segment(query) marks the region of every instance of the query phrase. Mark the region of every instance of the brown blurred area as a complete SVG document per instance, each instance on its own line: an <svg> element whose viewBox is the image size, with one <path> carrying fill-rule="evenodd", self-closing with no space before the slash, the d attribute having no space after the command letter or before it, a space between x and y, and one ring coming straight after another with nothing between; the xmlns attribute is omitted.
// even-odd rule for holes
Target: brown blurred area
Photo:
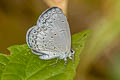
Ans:
<svg viewBox="0 0 120 80"><path fill-rule="evenodd" d="M28 0L30 1L22 0L0 0L0 52L4 53L8 53L7 48L12 45L21 44L22 44L26 43L25 38L27 29L36 24L36 21L39 16L43 10L44 11L47 7L46 4L41 1L37 0L33 1L35 0Z"/></svg>
<svg viewBox="0 0 120 80"><path fill-rule="evenodd" d="M120 67L119 63L120 59L120 33L119 35L120 27L119 29L120 23L120 17L116 16L120 14L119 7L119 0L69 0L68 5L68 12L67 16L71 30L72 35L73 34L89 29L92 31L90 38L86 43L85 49L80 57L81 58L80 63L78 67L76 75L75 80L120 80ZM26 43L25 39L27 30L32 26L35 25L38 18L42 12L48 8L48 7L44 1L42 0L0 0L0 53L4 53L7 54L10 52L6 49L10 46L13 45L23 44ZM108 18L106 19L103 18Z"/></svg>

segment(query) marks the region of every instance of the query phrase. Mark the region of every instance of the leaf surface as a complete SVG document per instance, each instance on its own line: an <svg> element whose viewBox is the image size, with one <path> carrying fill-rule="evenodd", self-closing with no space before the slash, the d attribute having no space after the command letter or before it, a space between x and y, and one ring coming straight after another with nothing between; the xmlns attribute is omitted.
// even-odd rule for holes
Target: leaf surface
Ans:
<svg viewBox="0 0 120 80"><path fill-rule="evenodd" d="M72 47L75 52L74 61L73 61L69 59L65 67L64 64L64 60L59 60L57 64L56 63L56 59L48 60L43 60L39 59L39 56L33 54L26 44L22 45L18 45L12 46L8 48L11 54L10 56L4 55L5 54L0 54L0 80L73 80L74 77L76 73L76 69L78 65L80 60L79 56L81 52L84 47L85 41L87 39L89 32L90 31L83 31L85 32L81 32L72 36Z"/></svg>

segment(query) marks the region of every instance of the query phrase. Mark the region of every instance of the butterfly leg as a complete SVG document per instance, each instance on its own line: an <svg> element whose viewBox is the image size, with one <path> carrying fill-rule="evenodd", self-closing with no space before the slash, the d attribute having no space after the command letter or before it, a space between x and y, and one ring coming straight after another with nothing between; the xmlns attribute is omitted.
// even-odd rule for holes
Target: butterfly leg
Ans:
<svg viewBox="0 0 120 80"><path fill-rule="evenodd" d="M64 64L64 68L66 66L67 62L67 58L64 58L65 63Z"/></svg>
<svg viewBox="0 0 120 80"><path fill-rule="evenodd" d="M56 59L56 65L58 62L59 58Z"/></svg>
<svg viewBox="0 0 120 80"><path fill-rule="evenodd" d="M54 65L54 68L57 64L59 59L57 57L56 62Z"/></svg>
<svg viewBox="0 0 120 80"><path fill-rule="evenodd" d="M74 56L75 51L72 49L71 48L71 52Z"/></svg>

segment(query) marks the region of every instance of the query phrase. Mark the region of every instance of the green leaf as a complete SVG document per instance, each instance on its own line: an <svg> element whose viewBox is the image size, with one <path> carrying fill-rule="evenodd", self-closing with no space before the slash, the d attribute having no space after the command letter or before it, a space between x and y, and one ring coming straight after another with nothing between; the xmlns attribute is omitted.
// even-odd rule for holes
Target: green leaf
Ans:
<svg viewBox="0 0 120 80"><path fill-rule="evenodd" d="M74 77L76 73L76 69L79 63L80 58L79 57L79 56L81 52L84 47L85 40L87 39L89 32L90 31L85 31L80 33L79 33L72 36L72 46L75 51L75 57L74 61L73 61L69 59L65 67L64 64L64 60L59 60L57 64L56 63L56 59L48 60L43 60L39 59L39 56L33 54L26 44L22 45L18 45L8 48L11 53L11 55L9 56L1 54L0 55L0 80L73 80Z"/></svg>
<svg viewBox="0 0 120 80"><path fill-rule="evenodd" d="M3 71L5 67L9 61L6 55L2 54L0 54L0 80L1 80L1 76Z"/></svg>

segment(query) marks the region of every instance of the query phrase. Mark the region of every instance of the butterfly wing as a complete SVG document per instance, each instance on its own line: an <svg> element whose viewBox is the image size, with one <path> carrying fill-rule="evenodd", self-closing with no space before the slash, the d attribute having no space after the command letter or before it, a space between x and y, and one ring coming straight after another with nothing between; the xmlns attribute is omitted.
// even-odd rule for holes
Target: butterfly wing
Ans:
<svg viewBox="0 0 120 80"><path fill-rule="evenodd" d="M61 9L56 7L53 7L46 10L46 11L42 13L37 22L37 25L28 30L27 35L27 39L29 47L31 48L34 53L39 54L46 54L51 55L49 54L55 53L57 55L63 52L63 53L67 53L70 52L71 44L71 39L69 27L67 20L63 13Z"/></svg>

